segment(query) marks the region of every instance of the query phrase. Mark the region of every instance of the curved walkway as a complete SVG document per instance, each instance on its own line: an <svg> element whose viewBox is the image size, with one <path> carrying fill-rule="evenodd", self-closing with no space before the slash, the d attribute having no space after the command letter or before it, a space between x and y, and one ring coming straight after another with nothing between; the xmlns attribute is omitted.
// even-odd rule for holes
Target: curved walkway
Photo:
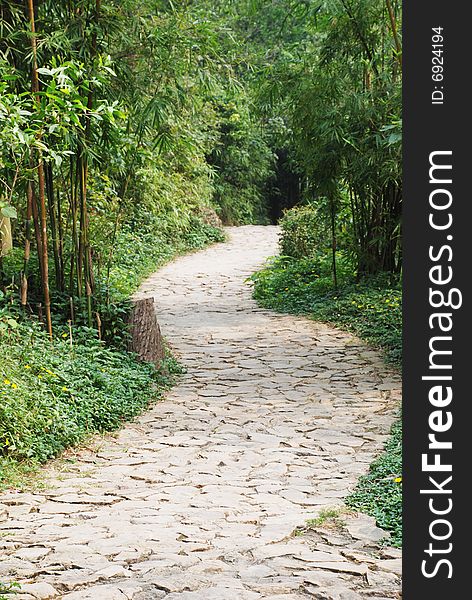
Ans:
<svg viewBox="0 0 472 600"><path fill-rule="evenodd" d="M66 470L54 469L46 490L35 494L13 493L0 496L0 582L14 578L26 583L19 598L66 598L70 600L154 600L298 600L309 598L340 600L399 598L399 551L377 546L381 533L366 516L346 515L343 526L328 524L298 535L293 531L328 507L339 506L381 448L398 406L400 378L386 370L379 356L351 335L298 317L280 315L258 308L244 279L262 265L266 257L277 252L277 228L249 226L229 229L230 241L172 262L145 282L139 294L155 296L161 328L188 371L164 400L114 437L106 438L98 452L82 450Z"/></svg>

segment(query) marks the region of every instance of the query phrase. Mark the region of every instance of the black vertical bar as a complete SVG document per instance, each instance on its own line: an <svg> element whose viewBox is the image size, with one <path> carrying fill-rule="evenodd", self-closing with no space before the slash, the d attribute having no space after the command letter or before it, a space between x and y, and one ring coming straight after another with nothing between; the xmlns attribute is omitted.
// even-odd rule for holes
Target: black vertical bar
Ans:
<svg viewBox="0 0 472 600"><path fill-rule="evenodd" d="M472 275L472 224L471 153L469 149L472 125L472 106L467 91L470 81L470 3L432 0L428 2L410 1L404 3L403 39L404 95L404 280L404 577L403 599L410 600L460 599L472 596L469 588L470 554L467 549L472 530L470 486L472 482L471 456L472 436L470 413L471 395L466 374L472 371L470 298L467 285ZM429 173L432 163L452 169L438 167ZM436 460L440 469L452 469L432 471ZM440 349L453 354L433 354ZM423 454L427 465L421 466Z"/></svg>

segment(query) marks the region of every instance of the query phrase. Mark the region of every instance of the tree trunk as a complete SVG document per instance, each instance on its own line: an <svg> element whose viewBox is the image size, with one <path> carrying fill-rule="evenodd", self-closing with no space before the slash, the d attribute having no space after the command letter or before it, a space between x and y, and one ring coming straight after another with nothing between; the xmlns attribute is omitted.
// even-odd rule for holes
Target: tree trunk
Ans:
<svg viewBox="0 0 472 600"><path fill-rule="evenodd" d="M129 346L130 351L135 352L142 361L152 363L159 369L164 358L164 347L163 340L157 320L155 310L153 298L142 298L135 301L129 320L130 326L131 340Z"/></svg>

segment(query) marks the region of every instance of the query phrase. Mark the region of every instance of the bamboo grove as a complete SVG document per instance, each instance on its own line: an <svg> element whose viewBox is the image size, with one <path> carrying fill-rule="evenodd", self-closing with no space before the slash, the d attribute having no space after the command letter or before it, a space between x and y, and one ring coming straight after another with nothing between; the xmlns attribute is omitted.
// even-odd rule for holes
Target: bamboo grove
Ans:
<svg viewBox="0 0 472 600"><path fill-rule="evenodd" d="M222 66L214 51L211 31L201 22L192 23L185 11L161 10L163 3L150 2L141 10L138 2L86 1L52 2L36 0L18 1L1 1L0 87L2 215L8 229L13 226L15 241L23 244L24 250L19 283L21 306L31 309L31 294L50 335L52 331L50 280L57 300L67 298L69 320L74 323L77 305L85 305L87 325L100 328L100 315L96 308L109 291L97 290L97 278L103 287L113 259L113 243L125 214L129 183L137 169L167 153L169 164L177 153L186 154L182 160L200 159L198 152L192 153L192 146L207 124L199 123L195 111L204 104ZM100 231L97 202L90 206L90 189L107 183L111 190L106 199L106 235ZM28 285L37 283L31 265L32 249L39 277L42 299ZM194 126L197 131L184 139L183 129Z"/></svg>
<svg viewBox="0 0 472 600"><path fill-rule="evenodd" d="M17 115L28 121L26 130L17 129L19 147L13 147L14 175L11 184L6 183L12 196L22 177L26 192L24 263L21 275L21 305L26 308L28 300L28 282L31 239L34 230L43 296L47 332L52 336L52 326L49 284L49 246L53 251L56 290L65 292L67 284L69 297L86 295L89 321L92 325L92 296L94 289L92 257L89 236L87 199L89 158L88 150L92 132L92 122L97 114L93 109L95 64L89 73L80 73L78 65L66 62L55 68L40 67L38 63L54 63L53 56L46 59L42 51L38 60L38 26L42 21L33 0L28 0L25 7L11 3L4 7L2 16L4 33L3 54L14 69L6 72L6 82L11 77L20 90L25 83L17 73L31 73L31 96L24 92L18 95ZM84 34L75 40L76 48L72 44L71 53L76 54L80 51L92 64L96 61L98 30L100 15L100 0L94 6L93 25L88 35ZM71 229L70 235L69 282L65 281L65 229L68 225ZM69 3L69 16L74 15L85 23L85 10L89 7L74 7ZM68 190L68 222L64 221L62 192ZM58 167L70 155L68 172L55 173L54 162ZM56 184L58 176L68 177L70 185L61 189ZM60 137L61 129L70 138L67 148ZM30 51L25 50L29 41Z"/></svg>
<svg viewBox="0 0 472 600"><path fill-rule="evenodd" d="M316 207L321 228L326 228L336 284L336 256L339 247L352 254L358 274L401 271L401 29L401 9L397 0L246 0L169 2L165 0L0 0L0 201L2 241L1 287L10 304L19 303L24 313L37 315L51 336L55 318L96 328L100 337L113 292L113 267L133 254L138 237L153 231L171 238L209 209L215 209L226 223L267 222L292 205L307 203Z"/></svg>
<svg viewBox="0 0 472 600"><path fill-rule="evenodd" d="M295 3L289 17L295 24L292 30L298 34L289 45L276 51L275 58L265 62L264 76L257 91L261 106L267 109L267 118L273 118L274 111L284 118L289 130L290 150L295 169L300 175L301 196L317 205L331 232L333 255L338 244L348 248L355 259L358 276L380 272L401 273L401 209L402 203L401 158L402 123L401 116L401 85L402 57L400 33L401 27L401 4L390 0L337 0L330 2Z"/></svg>

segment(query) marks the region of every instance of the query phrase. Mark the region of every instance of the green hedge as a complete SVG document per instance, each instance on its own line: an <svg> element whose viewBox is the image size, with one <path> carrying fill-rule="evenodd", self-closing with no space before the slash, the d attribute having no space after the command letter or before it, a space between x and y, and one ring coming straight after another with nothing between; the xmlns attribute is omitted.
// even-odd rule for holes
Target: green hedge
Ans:
<svg viewBox="0 0 472 600"><path fill-rule="evenodd" d="M329 234L327 231L325 221L321 216L318 209L311 205L304 205L306 206L295 207L285 212L279 223L281 229L280 242L280 251L282 255L288 256L298 259L313 257L318 253L329 245Z"/></svg>

